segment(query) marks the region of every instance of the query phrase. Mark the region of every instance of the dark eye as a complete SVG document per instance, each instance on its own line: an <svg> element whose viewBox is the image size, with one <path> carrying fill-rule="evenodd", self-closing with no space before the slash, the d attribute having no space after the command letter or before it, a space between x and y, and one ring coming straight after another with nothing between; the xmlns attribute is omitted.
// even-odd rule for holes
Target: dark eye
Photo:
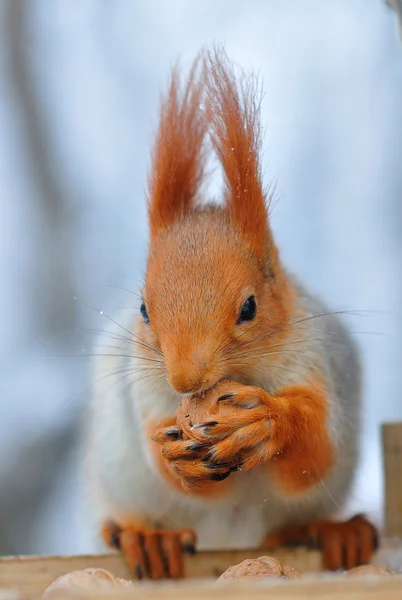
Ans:
<svg viewBox="0 0 402 600"><path fill-rule="evenodd" d="M244 322L250 321L254 319L256 314L256 302L254 296L250 296L244 303L242 308L238 319L237 324L240 324Z"/></svg>
<svg viewBox="0 0 402 600"><path fill-rule="evenodd" d="M149 319L145 304L146 303L142 302L140 309L141 314L145 322L149 324Z"/></svg>

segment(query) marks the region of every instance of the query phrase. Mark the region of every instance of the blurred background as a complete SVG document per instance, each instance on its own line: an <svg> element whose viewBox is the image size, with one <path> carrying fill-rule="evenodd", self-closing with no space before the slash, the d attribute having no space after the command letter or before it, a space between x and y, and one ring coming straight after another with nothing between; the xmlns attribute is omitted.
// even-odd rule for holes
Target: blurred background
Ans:
<svg viewBox="0 0 402 600"><path fill-rule="evenodd" d="M278 200L272 222L286 264L335 310L363 311L346 318L363 351L365 386L361 466L348 509L363 511L381 523L382 487L379 423L402 418L402 127L402 53L395 12L382 0L250 0L157 0L106 2L95 0L0 0L0 268L1 272L0 325L0 553L86 553L89 542L83 507L80 434L91 384L88 372L91 337L115 309L131 303L128 294L113 285L135 289L143 273L147 238L144 197L151 137L156 125L159 95L178 56L185 69L202 45L215 41L225 44L229 56L242 67L258 70L266 88L262 111L266 134L264 167L266 179L277 181ZM397 8L401 0L389 0Z"/></svg>

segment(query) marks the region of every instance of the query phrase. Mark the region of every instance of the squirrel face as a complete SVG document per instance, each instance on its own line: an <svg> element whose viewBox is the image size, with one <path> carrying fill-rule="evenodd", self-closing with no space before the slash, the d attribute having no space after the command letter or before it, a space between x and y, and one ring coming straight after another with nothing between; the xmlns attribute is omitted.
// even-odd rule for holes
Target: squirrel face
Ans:
<svg viewBox="0 0 402 600"><path fill-rule="evenodd" d="M162 235L151 248L143 296L146 312L145 323L152 332L143 327L141 332L159 346L164 356L168 378L173 388L180 393L192 393L206 389L230 373L230 358L236 347L236 340L246 341L248 327L256 333L256 328L263 318L258 309L264 286L264 275L239 234L225 222L225 212L218 209L208 209L204 212L194 213Z"/></svg>
<svg viewBox="0 0 402 600"><path fill-rule="evenodd" d="M162 102L159 127L154 148L148 202L150 229L150 245L141 312L138 324L140 338L163 354L168 380L178 393L193 393L208 389L221 378L228 377L247 383L258 363L258 353L265 352L269 339L269 331L289 317L292 309L289 290L285 290L286 278L282 276L277 252L268 223L267 196L263 189L260 175L258 106L249 83L240 87L223 54L217 52L204 57L202 73L197 77L198 60L193 67L184 90L180 91L177 71L173 73L168 94ZM196 200L204 174L205 156L205 138L208 132L223 169L226 187L223 206L198 207Z"/></svg>
<svg viewBox="0 0 402 600"><path fill-rule="evenodd" d="M228 222L225 210L217 207L193 212L161 235L151 246L143 295L143 307L139 318L141 322L141 337L149 344L160 349L163 355L168 379L172 387L179 393L194 393L207 389L223 378L231 378L245 382L256 364L256 355L264 351L266 344L257 340L286 319L288 307L278 292L281 285L272 273L266 274L266 264L261 265L253 255L247 240Z"/></svg>

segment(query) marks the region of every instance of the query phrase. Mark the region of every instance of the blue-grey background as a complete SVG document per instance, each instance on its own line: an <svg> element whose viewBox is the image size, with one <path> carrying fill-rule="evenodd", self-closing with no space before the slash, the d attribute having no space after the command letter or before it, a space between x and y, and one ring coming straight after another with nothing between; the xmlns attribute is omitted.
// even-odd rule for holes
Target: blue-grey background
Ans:
<svg viewBox="0 0 402 600"><path fill-rule="evenodd" d="M76 444L89 388L86 358L70 358L61 355L86 353L87 335L105 321L96 309L109 313L130 300L111 286L124 284L134 289L143 271L147 235L144 197L151 135L155 128L159 93L177 56L185 68L203 44L215 41L225 44L228 54L241 66L259 71L266 91L262 109L266 133L264 167L267 180L276 180L279 197L272 220L285 263L335 309L368 311L347 319L362 348L365 370L363 460L349 509L366 510L378 521L381 517L382 481L379 445L379 422L402 418L402 258L402 48L397 33L396 16L382 0L190 0L118 0L0 0L0 282L0 553L39 553L84 552L88 547L79 474L81 455Z"/></svg>

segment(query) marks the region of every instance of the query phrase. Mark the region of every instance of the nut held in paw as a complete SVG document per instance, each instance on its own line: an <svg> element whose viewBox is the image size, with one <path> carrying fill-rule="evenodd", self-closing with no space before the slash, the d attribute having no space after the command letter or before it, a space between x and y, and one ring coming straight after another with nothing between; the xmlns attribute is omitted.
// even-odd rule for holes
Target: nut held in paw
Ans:
<svg viewBox="0 0 402 600"><path fill-rule="evenodd" d="M176 411L177 426L183 431L184 439L193 439L199 441L203 439L201 432L192 426L199 425L205 422L212 421L215 415L229 415L239 410L245 410L226 402L218 402L219 395L220 382L205 393L197 394L189 396L183 396Z"/></svg>
<svg viewBox="0 0 402 600"><path fill-rule="evenodd" d="M61 576L52 583L45 591L42 596L42 600L50 600L53 598L59 598L61 593L65 592L70 593L74 593L75 595L92 593L105 592L117 587L124 588L133 586L132 582L123 579L117 578L110 572L99 568L89 569L79 571L73 571Z"/></svg>
<svg viewBox="0 0 402 600"><path fill-rule="evenodd" d="M217 581L239 579L264 578L282 578L287 579L300 578L300 575L298 571L290 567L282 565L278 560L272 557L265 556L257 559L247 559L236 565L228 568L220 577Z"/></svg>

